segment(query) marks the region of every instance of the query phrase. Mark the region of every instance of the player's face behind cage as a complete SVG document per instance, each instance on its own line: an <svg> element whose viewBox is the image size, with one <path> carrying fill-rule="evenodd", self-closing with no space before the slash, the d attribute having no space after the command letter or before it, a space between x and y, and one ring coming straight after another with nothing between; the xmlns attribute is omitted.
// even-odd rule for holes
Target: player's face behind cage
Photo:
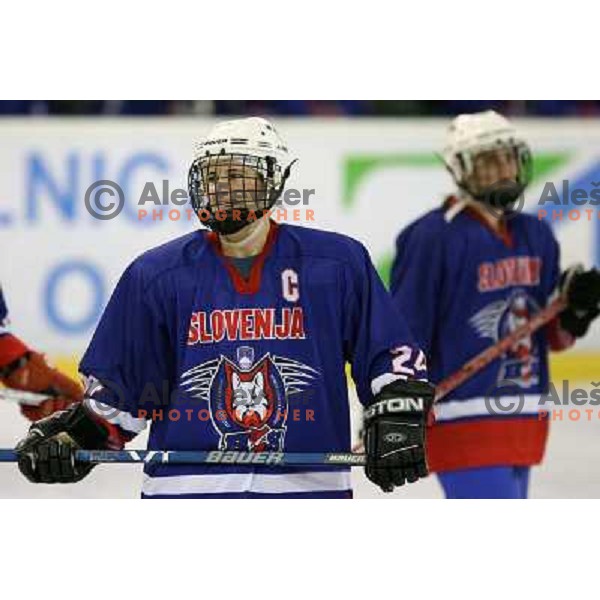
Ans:
<svg viewBox="0 0 600 600"><path fill-rule="evenodd" d="M197 158L190 170L190 190L194 208L202 220L210 227L222 233L233 233L253 221L262 217L274 202L279 191L274 183L280 167L271 159L242 154L221 154Z"/></svg>
<svg viewBox="0 0 600 600"><path fill-rule="evenodd" d="M467 170L464 181L464 186L471 196L479 200L484 201L497 208L509 208L523 192L531 180L531 169L532 163L530 151L527 145L520 143L503 143L494 148L478 152L471 160L471 168Z"/></svg>
<svg viewBox="0 0 600 600"><path fill-rule="evenodd" d="M473 185L480 189L484 189L496 183L501 180L507 180L517 181L518 169L516 158L514 152L511 148L506 147L498 149L482 152L475 157L473 168Z"/></svg>

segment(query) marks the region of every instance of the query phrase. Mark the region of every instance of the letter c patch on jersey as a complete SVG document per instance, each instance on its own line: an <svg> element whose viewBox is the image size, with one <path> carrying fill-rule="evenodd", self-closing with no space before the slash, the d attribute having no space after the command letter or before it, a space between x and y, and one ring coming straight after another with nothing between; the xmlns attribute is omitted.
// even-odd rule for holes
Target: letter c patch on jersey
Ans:
<svg viewBox="0 0 600 600"><path fill-rule="evenodd" d="M299 298L299 281L298 274L292 269L288 268L281 272L282 288L282 292L284 299L290 302L297 302Z"/></svg>

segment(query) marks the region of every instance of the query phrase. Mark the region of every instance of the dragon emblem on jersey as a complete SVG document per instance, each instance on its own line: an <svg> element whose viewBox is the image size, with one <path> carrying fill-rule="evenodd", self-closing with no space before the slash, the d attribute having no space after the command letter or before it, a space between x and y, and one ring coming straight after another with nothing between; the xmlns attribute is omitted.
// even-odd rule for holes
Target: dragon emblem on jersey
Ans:
<svg viewBox="0 0 600 600"><path fill-rule="evenodd" d="M516 290L508 299L500 300L489 304L478 312L470 319L470 323L481 337L491 338L495 342L510 334L528 321L539 309L538 305L524 290ZM497 382L509 380L523 388L527 388L536 385L539 381L539 353L537 345L531 336L526 336L517 341L501 358L501 365Z"/></svg>
<svg viewBox="0 0 600 600"><path fill-rule="evenodd" d="M284 447L289 397L306 389L319 374L314 368L292 359L267 354L255 362L253 347L242 346L237 348L235 362L223 355L218 358L196 366L182 374L181 385L191 396L208 402L213 425L220 436L219 450L264 451L281 451Z"/></svg>

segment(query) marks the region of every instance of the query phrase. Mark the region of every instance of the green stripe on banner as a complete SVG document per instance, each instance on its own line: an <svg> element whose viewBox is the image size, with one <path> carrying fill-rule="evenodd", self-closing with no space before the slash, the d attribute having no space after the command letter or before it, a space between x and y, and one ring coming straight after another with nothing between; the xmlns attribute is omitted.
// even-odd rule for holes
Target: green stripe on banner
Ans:
<svg viewBox="0 0 600 600"><path fill-rule="evenodd" d="M440 158L432 153L396 153L392 154L384 154L352 155L346 157L343 161L342 205L347 209L351 208L356 198L358 188L368 175L376 170L392 168L430 168L438 166L444 168ZM533 160L533 179L531 183L535 183L567 163L571 157L570 153L538 153Z"/></svg>

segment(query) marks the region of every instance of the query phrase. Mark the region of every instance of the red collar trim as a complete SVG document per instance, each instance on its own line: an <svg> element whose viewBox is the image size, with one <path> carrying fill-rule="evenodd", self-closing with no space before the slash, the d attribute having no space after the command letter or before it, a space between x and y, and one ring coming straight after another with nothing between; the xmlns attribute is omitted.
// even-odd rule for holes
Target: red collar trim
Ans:
<svg viewBox="0 0 600 600"><path fill-rule="evenodd" d="M252 266L248 280L244 279L228 258L223 253L221 243L218 235L214 232L208 233L208 239L211 243L216 253L222 260L222 262L228 272L236 291L241 294L254 294L258 292L261 284L263 267L266 259L271 252L277 237L279 226L276 222L270 220L270 229L264 246L261 252L257 257Z"/></svg>
<svg viewBox="0 0 600 600"><path fill-rule="evenodd" d="M463 210L464 213L484 226L489 231L498 238L509 248L513 248L513 238L505 218L499 224L498 228L493 227L481 214L470 206L466 206ZM443 207L445 210L449 209L458 203L459 199L454 196L450 196L444 202Z"/></svg>

